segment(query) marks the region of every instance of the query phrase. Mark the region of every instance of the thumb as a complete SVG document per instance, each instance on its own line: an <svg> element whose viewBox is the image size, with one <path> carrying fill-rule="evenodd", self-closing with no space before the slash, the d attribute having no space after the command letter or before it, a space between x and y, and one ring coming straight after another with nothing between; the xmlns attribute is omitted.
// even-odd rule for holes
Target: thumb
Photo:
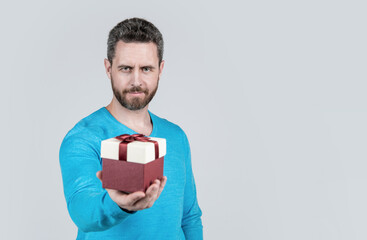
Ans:
<svg viewBox="0 0 367 240"><path fill-rule="evenodd" d="M97 178L102 182L102 171L98 171L96 174Z"/></svg>

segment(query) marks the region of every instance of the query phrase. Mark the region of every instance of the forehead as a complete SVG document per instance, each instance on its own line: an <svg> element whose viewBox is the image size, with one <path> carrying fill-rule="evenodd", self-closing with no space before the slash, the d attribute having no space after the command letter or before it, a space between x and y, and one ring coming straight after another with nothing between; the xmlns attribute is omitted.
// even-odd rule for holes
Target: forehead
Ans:
<svg viewBox="0 0 367 240"><path fill-rule="evenodd" d="M130 43L126 43L122 41L118 41L115 48L115 56L113 62L118 64L122 64L122 63L131 65L140 64L146 65L153 64L158 64L158 52L156 44L152 42L147 43L135 42Z"/></svg>

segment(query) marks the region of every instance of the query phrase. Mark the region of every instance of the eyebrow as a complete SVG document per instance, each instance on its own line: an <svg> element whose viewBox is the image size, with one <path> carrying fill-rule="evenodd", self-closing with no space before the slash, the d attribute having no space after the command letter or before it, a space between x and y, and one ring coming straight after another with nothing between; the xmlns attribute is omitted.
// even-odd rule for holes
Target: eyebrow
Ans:
<svg viewBox="0 0 367 240"><path fill-rule="evenodd" d="M122 68L126 67L133 68L133 67L128 65L122 64L117 67L118 68ZM145 68L145 67L153 69L155 69L155 67L151 65L144 65L146 66L142 66L141 68Z"/></svg>

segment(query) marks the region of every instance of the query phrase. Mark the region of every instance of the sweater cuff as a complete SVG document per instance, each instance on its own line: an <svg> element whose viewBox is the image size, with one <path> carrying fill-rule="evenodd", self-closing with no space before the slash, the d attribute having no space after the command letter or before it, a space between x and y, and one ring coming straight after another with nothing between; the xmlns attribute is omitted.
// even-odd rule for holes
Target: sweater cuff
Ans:
<svg viewBox="0 0 367 240"><path fill-rule="evenodd" d="M120 207L120 209L128 213L133 214L137 212L135 211L131 211Z"/></svg>

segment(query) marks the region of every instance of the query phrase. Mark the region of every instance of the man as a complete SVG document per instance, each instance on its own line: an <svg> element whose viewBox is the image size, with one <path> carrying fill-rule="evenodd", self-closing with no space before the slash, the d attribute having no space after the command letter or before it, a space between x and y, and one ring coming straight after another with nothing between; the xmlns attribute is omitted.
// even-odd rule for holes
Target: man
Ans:
<svg viewBox="0 0 367 240"><path fill-rule="evenodd" d="M197 200L195 183L192 169L189 143L185 133L180 127L151 113L148 109L149 103L155 95L164 64L163 55L163 38L158 29L151 23L143 19L134 18L124 20L118 24L109 32L107 58L104 62L107 75L111 82L113 93L113 99L107 107L103 107L78 122L66 135L61 145L60 152L60 163L64 187L64 192L70 216L78 228L78 239L203 239L201 217L202 213ZM165 138L167 142L167 150L164 163L164 178L155 180L144 193L140 191L128 194L120 191L102 188L100 145L102 140L124 134L134 134L139 133L151 137Z"/></svg>

